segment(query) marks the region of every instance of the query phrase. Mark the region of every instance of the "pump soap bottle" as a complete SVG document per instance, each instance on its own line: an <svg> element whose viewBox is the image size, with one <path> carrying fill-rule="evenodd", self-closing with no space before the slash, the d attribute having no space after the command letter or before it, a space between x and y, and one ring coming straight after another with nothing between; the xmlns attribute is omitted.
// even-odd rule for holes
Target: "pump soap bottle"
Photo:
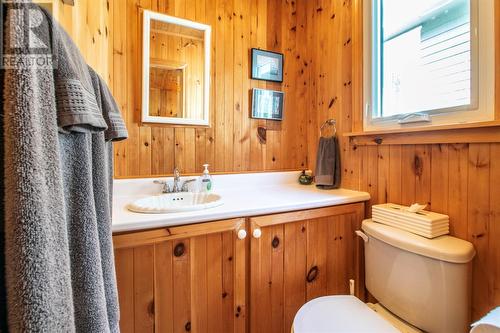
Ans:
<svg viewBox="0 0 500 333"><path fill-rule="evenodd" d="M204 169L203 173L200 177L200 192L202 192L206 193L211 191L213 186L212 179L208 169L209 165L210 164L205 164L203 165Z"/></svg>

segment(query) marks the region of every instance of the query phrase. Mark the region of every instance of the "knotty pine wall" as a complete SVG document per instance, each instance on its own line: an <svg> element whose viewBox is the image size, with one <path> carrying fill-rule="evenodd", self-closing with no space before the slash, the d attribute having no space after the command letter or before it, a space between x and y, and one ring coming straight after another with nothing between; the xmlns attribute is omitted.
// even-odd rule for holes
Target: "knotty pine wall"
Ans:
<svg viewBox="0 0 500 333"><path fill-rule="evenodd" d="M341 138L342 154L343 187L370 192L371 196L370 204L390 202L408 205L415 202L427 203L432 210L450 215L451 234L474 243L477 253L473 266L472 317L476 320L494 307L500 305L500 143L470 144L351 146L346 138ZM314 159L310 158L316 154L318 132L314 130L326 119L333 118L339 120L339 133L353 132L353 122L359 118L360 106L356 109L354 97L359 95L360 82L356 82L351 61L360 42L354 32L358 31L354 20L359 0L345 1L316 0L307 2L307 21L308 49L313 51L310 56L311 82L310 86L309 107L313 116L309 121L308 144L309 167L314 169ZM495 19L500 20L500 11L497 7ZM347 9L352 15L346 14ZM497 101L497 110L500 105Z"/></svg>
<svg viewBox="0 0 500 333"><path fill-rule="evenodd" d="M130 136L128 140L115 145L115 177L149 176L172 173L174 166L179 167L182 173L201 172L203 163L211 163L211 170L229 172L298 169L307 166L306 132L307 124L307 94L309 81L307 77L305 26L306 20L305 1L249 0L110 0L110 28L112 51L112 67L110 71L110 84L126 120ZM213 32L212 44L210 128L187 128L156 125L140 126L141 92L141 9L147 9L212 25ZM283 84L269 83L250 79L250 51L252 47L281 52L285 55L284 80ZM250 91L253 87L285 91L284 121L280 122L249 119ZM267 143L261 143L257 135L258 126L267 127Z"/></svg>
<svg viewBox="0 0 500 333"><path fill-rule="evenodd" d="M339 134L352 131L353 119L360 118L353 110L359 82L353 79L352 60L359 42L352 34L359 28L352 21L358 0L213 0L169 1L100 0L90 5L90 0L75 0L76 7L60 6L60 19L73 36L91 64L104 76L108 78L129 127L130 139L116 146L115 175L122 177L170 173L174 165L180 166L184 172L200 171L200 165L206 161L219 171L275 170L291 168L314 167L319 125L328 118L337 118ZM500 302L500 144L467 144L352 146L341 136L343 187L368 191L372 197L371 204L389 202L408 204L415 202L428 203L433 211L450 214L452 235L472 241L478 251L473 266L473 319L478 318ZM147 8L213 25L213 34L211 129L189 129L139 126L140 104L140 35L139 8ZM249 80L249 50L252 46L285 52L285 82L281 85ZM249 90L253 87L285 90L285 120L281 123L248 119ZM256 135L257 126L267 126L267 144L261 144Z"/></svg>
<svg viewBox="0 0 500 333"><path fill-rule="evenodd" d="M52 12L54 17L64 28L72 38L84 56L88 64L98 72L103 78L109 82L109 69L111 60L109 56L111 48L111 40L109 34L110 15L109 14L109 4L107 0L75 0L75 6L66 5L60 0L42 0L45 3L52 1ZM37 3L37 0L32 1Z"/></svg>

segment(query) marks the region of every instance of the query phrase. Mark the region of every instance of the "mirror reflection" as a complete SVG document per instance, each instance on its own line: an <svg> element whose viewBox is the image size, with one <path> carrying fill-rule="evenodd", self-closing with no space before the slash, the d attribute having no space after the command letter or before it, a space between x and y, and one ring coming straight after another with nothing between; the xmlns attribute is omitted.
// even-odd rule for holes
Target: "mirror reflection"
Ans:
<svg viewBox="0 0 500 333"><path fill-rule="evenodd" d="M208 125L208 75L209 71L208 63L210 27L201 24L147 11L145 17L145 35L147 30L149 49L143 53L148 62L143 65L147 68L148 77L144 79L147 84L147 106L143 98L143 121L178 124ZM149 24L146 23L149 18Z"/></svg>

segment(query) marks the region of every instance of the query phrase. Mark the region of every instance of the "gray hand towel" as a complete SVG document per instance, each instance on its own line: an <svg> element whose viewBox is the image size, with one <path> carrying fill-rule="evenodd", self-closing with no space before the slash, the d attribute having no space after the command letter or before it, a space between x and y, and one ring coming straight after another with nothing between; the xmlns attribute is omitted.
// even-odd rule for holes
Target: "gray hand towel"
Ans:
<svg viewBox="0 0 500 333"><path fill-rule="evenodd" d="M316 163L315 182L317 187L321 189L335 189L340 187L341 179L340 152L338 140L337 136L327 137L329 138L320 137L317 155Z"/></svg>

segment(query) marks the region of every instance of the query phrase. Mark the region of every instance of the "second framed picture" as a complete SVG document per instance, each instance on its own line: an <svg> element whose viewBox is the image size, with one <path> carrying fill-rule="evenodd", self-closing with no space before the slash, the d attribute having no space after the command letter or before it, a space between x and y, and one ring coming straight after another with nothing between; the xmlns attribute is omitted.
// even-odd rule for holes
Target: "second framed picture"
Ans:
<svg viewBox="0 0 500 333"><path fill-rule="evenodd" d="M279 91L267 90L254 88L252 95L252 118L262 119L277 120L282 120L283 118L284 97L284 93Z"/></svg>
<svg viewBox="0 0 500 333"><path fill-rule="evenodd" d="M252 66L251 75L252 79L271 81L278 82L283 82L283 54L279 53L252 48L251 51Z"/></svg>

